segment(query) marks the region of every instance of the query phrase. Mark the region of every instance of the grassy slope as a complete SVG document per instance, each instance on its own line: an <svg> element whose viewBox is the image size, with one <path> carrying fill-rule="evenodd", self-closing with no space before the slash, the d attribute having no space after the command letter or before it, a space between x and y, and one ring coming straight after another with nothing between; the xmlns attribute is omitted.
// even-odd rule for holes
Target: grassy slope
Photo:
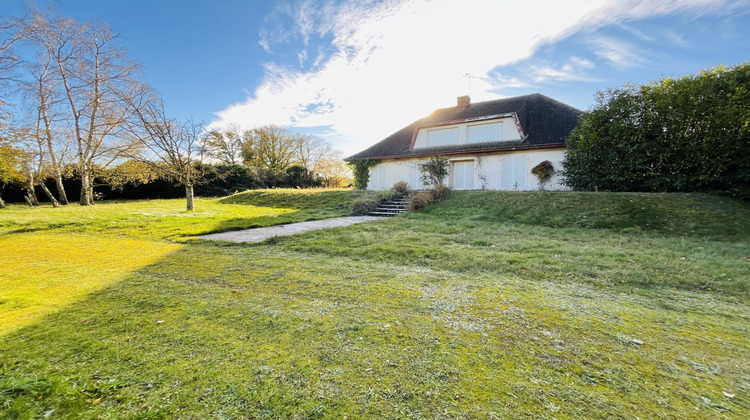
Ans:
<svg viewBox="0 0 750 420"><path fill-rule="evenodd" d="M108 285L0 341L0 416L38 416L50 410L59 417L209 417L314 418L368 417L487 418L599 418L604 417L747 418L750 413L750 321L747 296L750 214L747 204L700 195L671 195L460 193L426 211L378 223L315 232L254 245L186 243L154 263L130 270ZM34 241L33 234L64 244L70 225L55 227L48 208L38 222L27 222L27 230L44 226L45 231L0 235L0 253L14 248L17 237ZM214 219L198 229L163 218L148 230L169 237L223 224L220 204ZM133 227L137 222L123 217L124 230L108 224L113 242L145 235ZM274 196L261 192L243 197L243 201L278 209ZM281 196L285 207L327 214L322 207L290 203L297 197ZM79 235L99 236L106 230L97 222L89 233L80 225Z"/></svg>
<svg viewBox="0 0 750 420"><path fill-rule="evenodd" d="M395 219L389 224L367 224L351 228L356 234L339 235L332 231L313 232L304 237L291 237L277 240L280 245L300 251L417 265L460 272L478 273L485 272L543 280L580 282L603 285L646 286L659 285L694 290L717 291L746 301L750 300L750 282L748 276L750 225L750 204L736 200L699 194L533 193L497 193L455 192L450 199L426 210Z"/></svg>

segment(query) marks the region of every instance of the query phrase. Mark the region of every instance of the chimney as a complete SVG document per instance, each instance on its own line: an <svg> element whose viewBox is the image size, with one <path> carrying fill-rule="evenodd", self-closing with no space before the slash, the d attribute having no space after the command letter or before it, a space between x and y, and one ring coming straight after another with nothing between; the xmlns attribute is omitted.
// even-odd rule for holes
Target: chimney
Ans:
<svg viewBox="0 0 750 420"><path fill-rule="evenodd" d="M468 95L464 96L457 97L457 107L464 108L469 106L470 104L470 98Z"/></svg>

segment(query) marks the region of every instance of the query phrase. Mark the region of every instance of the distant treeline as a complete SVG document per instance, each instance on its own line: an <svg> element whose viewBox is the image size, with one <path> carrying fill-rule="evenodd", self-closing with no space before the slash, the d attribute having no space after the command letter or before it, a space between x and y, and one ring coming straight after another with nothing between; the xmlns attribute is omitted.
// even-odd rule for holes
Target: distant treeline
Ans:
<svg viewBox="0 0 750 420"><path fill-rule="evenodd" d="M301 166L290 166L286 171L276 172L259 168L252 168L242 165L204 164L200 166L206 175L205 182L195 186L195 192L197 196L212 197L223 196L250 189L277 188L313 188L325 186L322 178L311 173ZM135 180L130 177L123 182L112 182L120 176L116 170L100 170L94 182L94 195L97 200L181 198L185 195L184 187L172 180L155 177ZM3 199L8 202L24 202L27 194L26 188L19 185L0 183ZM79 196L81 188L81 177L70 170L68 175L63 177L63 185L70 196ZM40 186L36 186L36 194L40 201L48 201ZM55 188L55 180L51 177L44 180L49 189Z"/></svg>

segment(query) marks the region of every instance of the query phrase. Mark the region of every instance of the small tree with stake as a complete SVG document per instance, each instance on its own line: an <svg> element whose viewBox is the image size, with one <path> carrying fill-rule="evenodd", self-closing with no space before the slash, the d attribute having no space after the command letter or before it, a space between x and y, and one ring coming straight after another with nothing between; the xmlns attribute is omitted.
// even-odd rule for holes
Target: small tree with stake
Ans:
<svg viewBox="0 0 750 420"><path fill-rule="evenodd" d="M174 180L185 186L187 211L194 211L193 187L203 180L204 172L201 165L203 154L202 137L205 126L190 119L181 122L167 117L161 100L155 99L150 95L136 109L137 120L131 131L142 147L144 153L132 157L153 167L164 176ZM153 157L158 158L154 162Z"/></svg>
<svg viewBox="0 0 750 420"><path fill-rule="evenodd" d="M449 163L448 158L441 156L435 156L423 163L419 164L419 169L423 174L421 178L425 186L443 186L448 174Z"/></svg>

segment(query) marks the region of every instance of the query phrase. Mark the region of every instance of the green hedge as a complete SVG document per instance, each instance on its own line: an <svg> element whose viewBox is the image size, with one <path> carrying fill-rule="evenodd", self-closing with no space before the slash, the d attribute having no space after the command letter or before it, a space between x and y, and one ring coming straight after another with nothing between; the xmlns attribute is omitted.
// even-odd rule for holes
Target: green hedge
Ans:
<svg viewBox="0 0 750 420"><path fill-rule="evenodd" d="M731 67L720 67L676 79L668 78L643 86L627 86L598 93L595 106L583 116L568 139L564 174L567 185L580 190L641 191L661 192L668 191L718 191L750 199L750 62Z"/></svg>

